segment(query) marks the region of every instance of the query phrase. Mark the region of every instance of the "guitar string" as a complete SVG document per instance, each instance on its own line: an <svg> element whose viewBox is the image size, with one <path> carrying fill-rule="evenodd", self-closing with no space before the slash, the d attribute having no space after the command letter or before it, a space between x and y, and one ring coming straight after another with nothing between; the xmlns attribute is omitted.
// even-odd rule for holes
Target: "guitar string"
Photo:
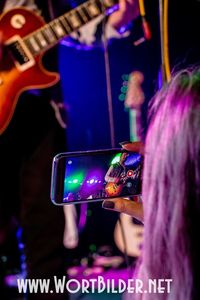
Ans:
<svg viewBox="0 0 200 300"><path fill-rule="evenodd" d="M90 18L89 20L88 18L88 22L100 15L106 10L102 2L102 6L103 8L102 12L99 11L98 15L92 15L92 11L91 14L88 9L88 5L89 3L93 4L98 2L94 0L90 0L86 2L73 9L61 16L55 19L54 17L53 20L37 29L23 37L23 41L25 41L32 36L33 36L47 27L50 27L52 31L56 34L54 31L53 24L56 21L61 22L62 25L62 21L60 21L60 18L64 17L67 18L68 16L68 23L70 15L76 12L80 9L86 9L87 12ZM84 25L85 24L82 24L79 26L75 28L74 26L73 28L73 24L69 24L71 25L70 33L69 31L68 33L66 27L65 30L67 33L65 36L67 36L74 31L78 30L79 28L80 27ZM58 41L64 38L64 35L56 38L55 42L52 42L49 46L48 48L56 44L57 44ZM52 10L50 7L50 14L51 18L53 16L51 10ZM40 50L44 50L46 49L42 49Z"/></svg>

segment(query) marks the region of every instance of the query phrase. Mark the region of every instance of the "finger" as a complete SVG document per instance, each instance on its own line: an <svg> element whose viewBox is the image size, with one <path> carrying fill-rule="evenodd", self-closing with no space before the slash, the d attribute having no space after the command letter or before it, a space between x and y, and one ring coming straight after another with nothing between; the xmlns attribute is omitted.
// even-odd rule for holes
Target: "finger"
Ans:
<svg viewBox="0 0 200 300"><path fill-rule="evenodd" d="M136 202L122 198L115 198L117 199L106 200L103 202L102 207L106 209L117 211L123 213L125 213L137 219L142 222L143 222L143 206L141 202Z"/></svg>
<svg viewBox="0 0 200 300"><path fill-rule="evenodd" d="M144 144L142 142L138 141L136 142L130 142L124 143L126 144L121 143L122 148L128 151L141 153L143 156L144 152Z"/></svg>
<svg viewBox="0 0 200 300"><path fill-rule="evenodd" d="M127 5L127 1L125 0L119 0L119 5L120 9L125 9Z"/></svg>

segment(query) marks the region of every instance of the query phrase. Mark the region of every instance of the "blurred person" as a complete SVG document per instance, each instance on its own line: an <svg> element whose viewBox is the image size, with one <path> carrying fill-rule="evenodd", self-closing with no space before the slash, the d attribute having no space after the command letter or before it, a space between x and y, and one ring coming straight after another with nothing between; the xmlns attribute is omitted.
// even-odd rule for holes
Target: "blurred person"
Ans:
<svg viewBox="0 0 200 300"><path fill-rule="evenodd" d="M164 293L148 293L129 295L131 299L197 300L200 296L199 279L200 281L199 260L200 247L197 238L200 225L200 137L199 133L200 123L200 70L196 68L184 70L173 76L170 82L159 91L151 103L150 116L150 124L148 129L144 148L141 143L128 143L123 146L128 151L141 151L145 157L143 174L142 203L136 203L126 199L119 198L115 200L105 200L102 207L126 213L144 222L144 233L141 256L133 278L138 278L142 280L144 289L148 289L148 279L172 279L171 288L169 294L165 289Z"/></svg>
<svg viewBox="0 0 200 300"><path fill-rule="evenodd" d="M111 165L105 175L105 181L109 183L110 182L115 183L119 183L122 176L126 169L124 164L128 155L129 154L125 152L121 154L119 161Z"/></svg>
<svg viewBox="0 0 200 300"><path fill-rule="evenodd" d="M16 222L23 227L23 239L25 243L25 247L27 278L45 278L52 279L54 275L59 277L66 274L65 265L65 253L63 244L68 248L76 247L78 238L76 224L76 213L73 207L64 207L64 214L62 208L53 206L49 199L50 189L51 167L53 156L60 152L66 151L66 129L67 125L65 107L62 101L62 94L60 86L58 84L56 87L43 90L30 90L25 92L21 95L13 117L8 127L0 137L0 162L1 166L0 179L0 240L1 244L5 243L12 226L16 226ZM30 9L38 14L45 15L47 21L51 19L52 15L49 11L49 1L17 0L4 0L0 6L1 10L4 12L18 6L22 6ZM127 17L126 10L132 5L134 5L134 0L129 1L123 0L120 3L120 8L117 14L117 20L125 19L122 23L129 22L130 13ZM65 299L66 295L59 294L55 295L49 294L31 294L27 297L31 299ZM44 57L45 64L51 69L56 70L56 58L57 54L52 49L49 54ZM52 1L52 6L55 10L55 14L60 13L70 6L66 1ZM108 30L111 37L116 31L110 26L108 20ZM3 62L3 56L2 49L0 46L0 57ZM12 218L14 218L13 225L9 226ZM78 42L84 43L84 39L80 38ZM0 40L3 40L2 31L0 34ZM92 41L96 38L93 37L88 40ZM121 34L116 33L117 38ZM114 13L111 18L114 20Z"/></svg>

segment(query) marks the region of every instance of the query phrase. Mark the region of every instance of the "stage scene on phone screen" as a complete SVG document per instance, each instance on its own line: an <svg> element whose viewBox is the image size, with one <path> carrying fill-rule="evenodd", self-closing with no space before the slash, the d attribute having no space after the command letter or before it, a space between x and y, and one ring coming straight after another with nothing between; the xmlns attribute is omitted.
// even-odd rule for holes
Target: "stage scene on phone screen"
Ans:
<svg viewBox="0 0 200 300"><path fill-rule="evenodd" d="M64 184L63 203L67 203L75 201L87 200L101 200L105 198L114 197L140 195L141 179L141 166L142 158L140 154L136 153L125 153L121 153L111 154L113 153L91 155L76 157L66 158L65 174L64 178Z"/></svg>

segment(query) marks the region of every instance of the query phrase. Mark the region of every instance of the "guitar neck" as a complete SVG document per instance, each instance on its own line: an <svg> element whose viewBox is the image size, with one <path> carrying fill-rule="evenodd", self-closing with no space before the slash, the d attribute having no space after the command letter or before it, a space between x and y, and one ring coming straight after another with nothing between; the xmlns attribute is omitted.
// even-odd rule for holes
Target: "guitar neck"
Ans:
<svg viewBox="0 0 200 300"><path fill-rule="evenodd" d="M89 22L103 13L108 9L112 7L116 4L116 0L102 0L104 1L96 0L89 0L76 8L55 19L37 30L24 37L23 41L26 45L33 56L36 56L41 53L47 50L58 43L62 39L66 37L72 33L72 32L77 30L81 27Z"/></svg>

